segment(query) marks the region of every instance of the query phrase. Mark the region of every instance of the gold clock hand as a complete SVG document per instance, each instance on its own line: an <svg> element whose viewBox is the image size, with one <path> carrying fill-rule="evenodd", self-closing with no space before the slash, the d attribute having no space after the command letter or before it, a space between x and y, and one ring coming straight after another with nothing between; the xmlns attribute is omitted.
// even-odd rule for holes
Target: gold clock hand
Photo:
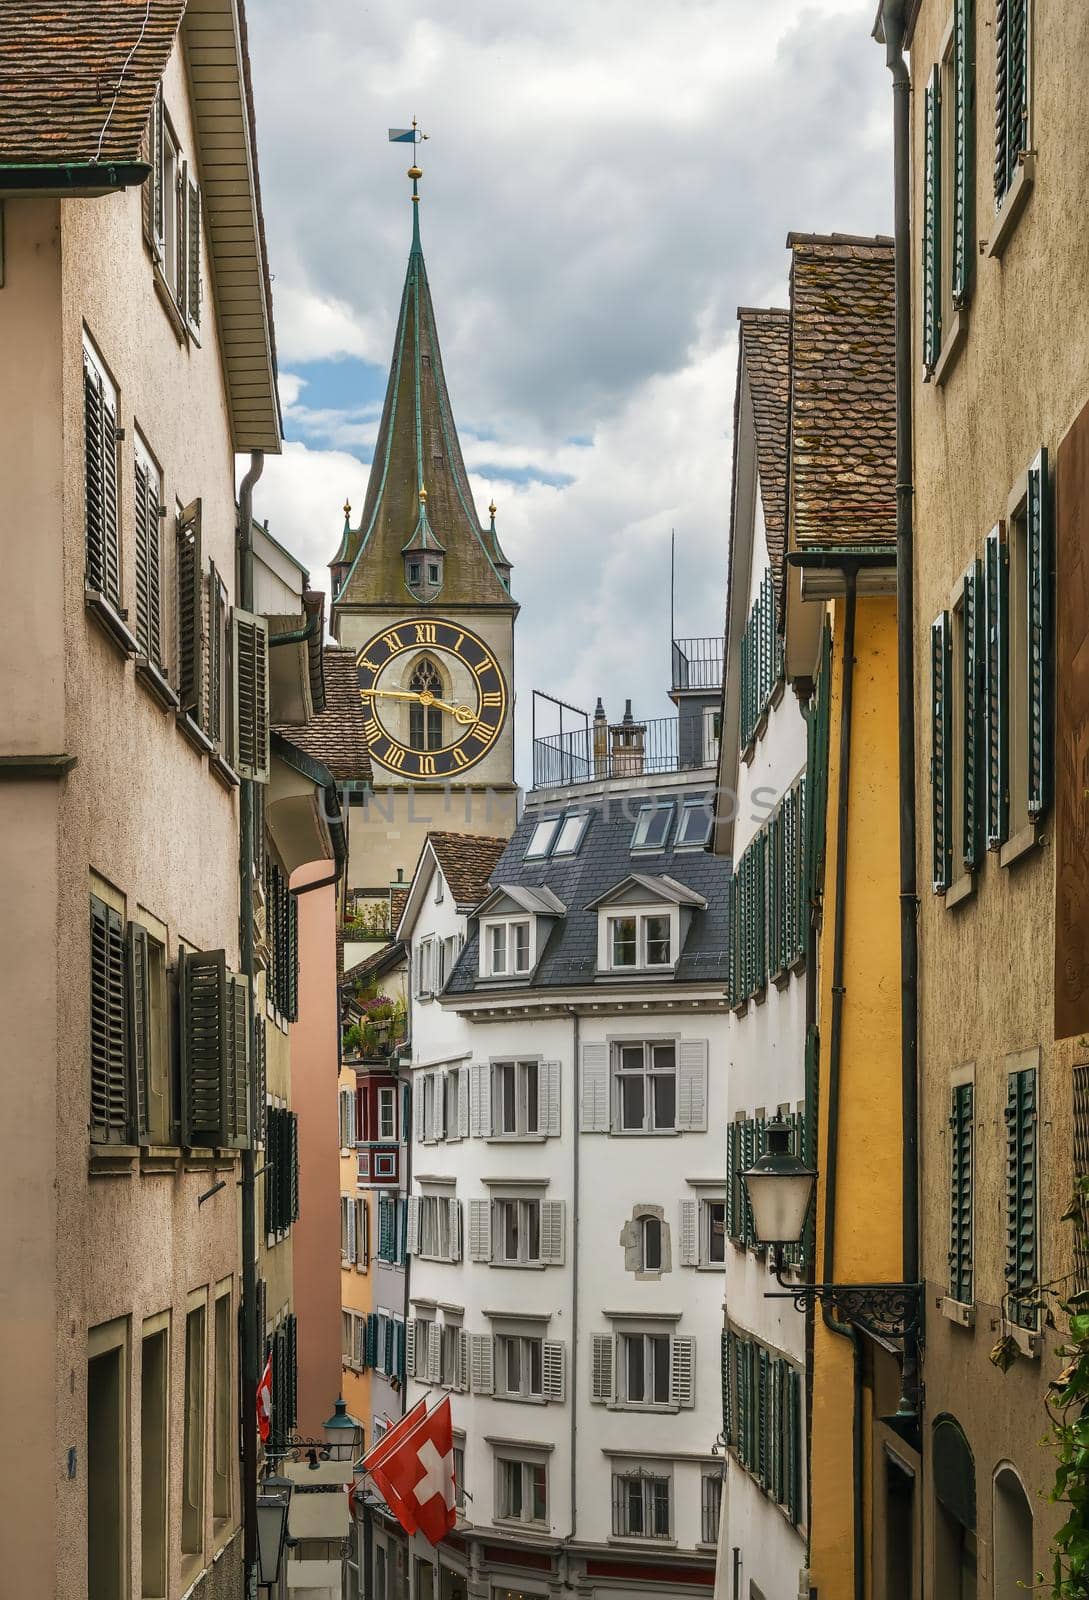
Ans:
<svg viewBox="0 0 1089 1600"><path fill-rule="evenodd" d="M414 701L420 701L422 697L421 692L411 692L372 689L359 691L363 699L378 697L395 698Z"/></svg>
<svg viewBox="0 0 1089 1600"><path fill-rule="evenodd" d="M364 699L377 697L394 698L422 703L426 706L434 705L439 709L452 715L460 725L468 726L476 722L479 716L468 707L462 705L454 706L431 695L427 692L413 692L372 689L359 691Z"/></svg>
<svg viewBox="0 0 1089 1600"><path fill-rule="evenodd" d="M468 707L463 705L451 705L434 697L429 703L451 714L458 723L466 726L476 722L478 718L477 714Z"/></svg>

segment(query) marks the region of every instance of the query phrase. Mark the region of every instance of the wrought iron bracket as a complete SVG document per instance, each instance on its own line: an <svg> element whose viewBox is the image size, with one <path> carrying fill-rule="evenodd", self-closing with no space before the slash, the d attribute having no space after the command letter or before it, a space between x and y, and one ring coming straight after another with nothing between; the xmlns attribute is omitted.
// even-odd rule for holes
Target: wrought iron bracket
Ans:
<svg viewBox="0 0 1089 1600"><path fill-rule="evenodd" d="M836 1313L841 1321L856 1325L872 1335L882 1338L901 1338L920 1327L923 1302L921 1283L805 1284L786 1284L777 1251L772 1263L776 1280L783 1290L766 1292L765 1298L790 1298L798 1311L804 1311L817 1302Z"/></svg>

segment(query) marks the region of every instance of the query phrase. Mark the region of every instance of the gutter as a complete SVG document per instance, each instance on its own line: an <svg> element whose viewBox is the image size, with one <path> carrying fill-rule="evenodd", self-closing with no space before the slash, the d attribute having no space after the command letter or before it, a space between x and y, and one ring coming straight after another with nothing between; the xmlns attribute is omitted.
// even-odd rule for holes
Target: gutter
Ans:
<svg viewBox="0 0 1089 1600"><path fill-rule="evenodd" d="M0 194L15 192L26 193L80 193L93 189L102 194L140 185L150 176L151 166L145 162L122 161L91 163L33 163L0 165Z"/></svg>
<svg viewBox="0 0 1089 1600"><path fill-rule="evenodd" d="M306 753L277 731L270 732L270 753L280 759L323 791L324 798L323 817L327 825L333 850L334 865L331 874L290 891L296 897L337 883L344 872L347 861L347 842L336 782L329 768ZM285 636L279 636L281 642L286 642Z"/></svg>

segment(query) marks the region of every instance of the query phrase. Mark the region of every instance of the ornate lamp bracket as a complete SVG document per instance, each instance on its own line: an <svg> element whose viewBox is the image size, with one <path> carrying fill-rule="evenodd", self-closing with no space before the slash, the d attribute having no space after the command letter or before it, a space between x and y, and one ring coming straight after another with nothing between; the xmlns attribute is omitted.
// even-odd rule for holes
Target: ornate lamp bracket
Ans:
<svg viewBox="0 0 1089 1600"><path fill-rule="evenodd" d="M782 1286L782 1292L771 1291L766 1298L791 1298L797 1310L804 1311L817 1302L836 1313L841 1321L859 1326L872 1335L882 1338L901 1338L919 1327L922 1308L922 1285L918 1283L810 1284L791 1284L784 1282L779 1251L773 1249L772 1265L776 1279Z"/></svg>

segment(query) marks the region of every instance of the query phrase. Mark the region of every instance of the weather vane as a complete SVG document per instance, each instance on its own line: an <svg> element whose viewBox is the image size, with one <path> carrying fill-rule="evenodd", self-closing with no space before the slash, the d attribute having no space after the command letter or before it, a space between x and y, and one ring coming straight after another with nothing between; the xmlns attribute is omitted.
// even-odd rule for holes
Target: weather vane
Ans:
<svg viewBox="0 0 1089 1600"><path fill-rule="evenodd" d="M428 139L428 135L420 131L418 127L417 119L413 118L411 127L406 129L398 128L389 128L388 133L389 142L417 144ZM422 170L414 161L407 174L412 179L413 189L412 200L418 203L418 181L422 174Z"/></svg>

